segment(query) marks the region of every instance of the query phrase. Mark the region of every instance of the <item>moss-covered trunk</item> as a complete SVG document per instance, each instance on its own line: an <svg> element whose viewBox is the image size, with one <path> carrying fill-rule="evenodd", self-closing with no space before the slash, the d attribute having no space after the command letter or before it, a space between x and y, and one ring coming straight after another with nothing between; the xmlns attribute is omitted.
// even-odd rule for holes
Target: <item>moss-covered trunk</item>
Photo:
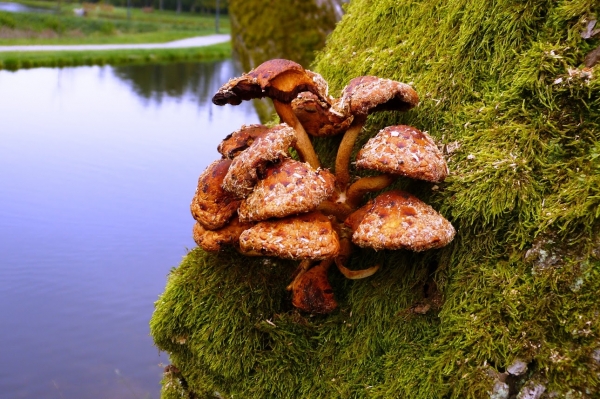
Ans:
<svg viewBox="0 0 600 399"><path fill-rule="evenodd" d="M329 81L334 95L354 76L375 75L411 83L421 96L421 106L403 115L385 113L369 119L362 142L386 125L405 123L427 131L444 147L451 173L443 184L401 181L396 184L428 202L454 224L458 232L452 244L444 249L418 253L360 250L349 263L356 270L379 262L383 268L367 280L350 281L331 271L332 284L341 308L330 316L308 316L292 309L285 288L294 264L277 260L244 258L234 253L208 255L195 248L170 276L150 324L157 347L167 351L175 367L165 374L164 397L318 398L353 397L386 398L544 398L600 398L600 83L598 66L585 67L585 56L600 45L600 33L594 34L593 22L600 14L599 1L431 0L420 1L353 0L313 67ZM338 139L320 139L317 148L328 166Z"/></svg>

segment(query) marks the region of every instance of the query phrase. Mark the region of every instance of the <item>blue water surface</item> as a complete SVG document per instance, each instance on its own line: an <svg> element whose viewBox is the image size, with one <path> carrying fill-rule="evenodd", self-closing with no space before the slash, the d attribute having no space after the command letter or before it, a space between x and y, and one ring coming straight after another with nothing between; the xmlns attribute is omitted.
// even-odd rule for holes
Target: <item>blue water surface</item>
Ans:
<svg viewBox="0 0 600 399"><path fill-rule="evenodd" d="M214 106L209 100L221 84L238 74L230 60L210 63L114 67L43 68L0 73L0 336L2 359L0 363L0 398L159 398L161 373L169 359L152 345L148 325L154 302L165 287L167 274L195 244L191 237L193 222L188 208L200 173L218 156L216 147L222 138L245 123L259 123L251 103L222 107Z"/></svg>

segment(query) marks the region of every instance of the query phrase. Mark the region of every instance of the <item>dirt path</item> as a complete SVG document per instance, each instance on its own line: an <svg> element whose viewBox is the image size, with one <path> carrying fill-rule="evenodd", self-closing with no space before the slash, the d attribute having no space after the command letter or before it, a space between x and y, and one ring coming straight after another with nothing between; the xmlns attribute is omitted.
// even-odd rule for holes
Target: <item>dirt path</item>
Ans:
<svg viewBox="0 0 600 399"><path fill-rule="evenodd" d="M226 42L230 40L230 35L226 34L214 34L214 35L195 37L164 43L127 44L111 44L89 45L28 45L0 46L0 52L19 51L74 51L117 50L140 49L158 49L177 48L200 47Z"/></svg>

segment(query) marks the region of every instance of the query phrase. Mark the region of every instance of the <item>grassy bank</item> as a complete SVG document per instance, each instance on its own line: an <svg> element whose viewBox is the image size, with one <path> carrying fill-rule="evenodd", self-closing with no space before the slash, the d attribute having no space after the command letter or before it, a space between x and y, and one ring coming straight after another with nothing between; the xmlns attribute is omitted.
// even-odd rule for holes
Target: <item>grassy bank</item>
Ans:
<svg viewBox="0 0 600 399"><path fill-rule="evenodd" d="M55 44L82 44L164 42L189 37L215 33L215 21L213 17L188 14L177 14L171 11L154 11L147 14L138 9L131 9L131 19L127 20L127 9L117 7L103 7L92 5L87 7L87 17L76 17L72 10L81 6L77 4L69 4L61 7L61 13L57 14L0 12L0 45ZM225 17L220 19L220 33L229 33L229 19Z"/></svg>
<svg viewBox="0 0 600 399"><path fill-rule="evenodd" d="M194 48L172 49L137 50L84 51L35 52L18 52L0 53L0 69L11 70L39 67L57 67L87 65L101 65L108 64L112 65L183 61L201 61L228 58L231 54L231 47L228 42L211 46Z"/></svg>

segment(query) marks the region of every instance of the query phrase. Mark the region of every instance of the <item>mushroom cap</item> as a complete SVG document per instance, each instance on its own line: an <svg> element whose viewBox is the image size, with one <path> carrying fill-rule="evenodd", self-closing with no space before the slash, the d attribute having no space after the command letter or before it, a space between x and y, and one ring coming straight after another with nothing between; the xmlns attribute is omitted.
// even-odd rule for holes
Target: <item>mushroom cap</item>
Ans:
<svg viewBox="0 0 600 399"><path fill-rule="evenodd" d="M447 245L454 238L455 230L451 224L431 207L411 194L401 191L390 191L380 195L348 217L345 222L354 232L352 236L352 241L362 247L371 247L377 250L384 249L408 249L414 251L422 251Z"/></svg>
<svg viewBox="0 0 600 399"><path fill-rule="evenodd" d="M269 130L269 127L259 124L254 124L252 125L244 125L238 130L228 135L218 146L217 150L226 158L232 159L251 145L257 137Z"/></svg>
<svg viewBox="0 0 600 399"><path fill-rule="evenodd" d="M328 268L320 265L310 269L299 278L298 280L294 281L292 289L293 293L292 298L292 304L297 308L303 311L315 314L326 314L330 313L337 308L337 303L335 299L333 290L328 280L327 274ZM333 260L327 260L323 262L330 262Z"/></svg>
<svg viewBox="0 0 600 399"><path fill-rule="evenodd" d="M267 164L288 156L289 147L295 142L296 138L295 130L285 124L280 124L257 136L250 146L233 159L232 163L223 181L223 188L234 195L239 198L246 198L252 191L254 186L258 180L258 176L261 171L266 168Z"/></svg>
<svg viewBox="0 0 600 399"><path fill-rule="evenodd" d="M391 110L406 111L417 105L419 101L418 95L414 89L407 84L387 79L380 78L372 76L363 76L352 79L343 91L339 107L349 113L356 115L365 116L373 112L385 110Z"/></svg>
<svg viewBox="0 0 600 399"><path fill-rule="evenodd" d="M405 125L385 127L364 145L357 155L356 166L361 168L374 170L385 173L398 174L412 178L434 182L441 182L448 176L448 169L445 159L433 140L429 135L413 127Z"/></svg>
<svg viewBox="0 0 600 399"><path fill-rule="evenodd" d="M200 175L196 191L190 206L192 215L205 229L214 230L224 226L231 218L235 213L240 204L241 200L236 199L232 194L224 190L221 185L232 161L230 160L218 160L209 165L205 171Z"/></svg>
<svg viewBox="0 0 600 399"><path fill-rule="evenodd" d="M258 181L253 191L241 204L238 211L241 221L259 221L274 217L279 218L291 215L315 210L321 202L331 196L335 189L335 177L329 171L322 169L315 170L308 164L288 158L277 164L268 168L264 179Z"/></svg>
<svg viewBox="0 0 600 399"><path fill-rule="evenodd" d="M305 214L292 216L282 219L276 219L260 222L243 232L239 239L242 252L259 252L267 256L274 256L289 259L301 259L320 260L337 256L340 249L339 238L329 219L318 211Z"/></svg>
<svg viewBox="0 0 600 399"><path fill-rule="evenodd" d="M352 114L345 114L339 111L327 101L324 101L317 96L310 92L301 92L291 103L294 113L304 128L306 132L314 136L329 136L336 135L345 131L349 128L354 118Z"/></svg>
<svg viewBox="0 0 600 399"><path fill-rule="evenodd" d="M320 75L304 69L301 65L289 60L281 59L273 59L263 63L251 71L237 78L232 79L220 88L214 96L212 100L214 104L219 105L231 104L236 105L241 103L241 101L256 98L268 97L284 103L290 103L300 92L309 91L322 98L327 97L328 88L326 82Z"/></svg>
<svg viewBox="0 0 600 399"><path fill-rule="evenodd" d="M237 247L239 244L239 238L243 231L251 227L252 223L240 223L238 218L234 218L228 225L216 230L206 230L198 221L193 228L193 237L196 244L206 251L209 252L216 252L221 250L228 246L232 246Z"/></svg>

